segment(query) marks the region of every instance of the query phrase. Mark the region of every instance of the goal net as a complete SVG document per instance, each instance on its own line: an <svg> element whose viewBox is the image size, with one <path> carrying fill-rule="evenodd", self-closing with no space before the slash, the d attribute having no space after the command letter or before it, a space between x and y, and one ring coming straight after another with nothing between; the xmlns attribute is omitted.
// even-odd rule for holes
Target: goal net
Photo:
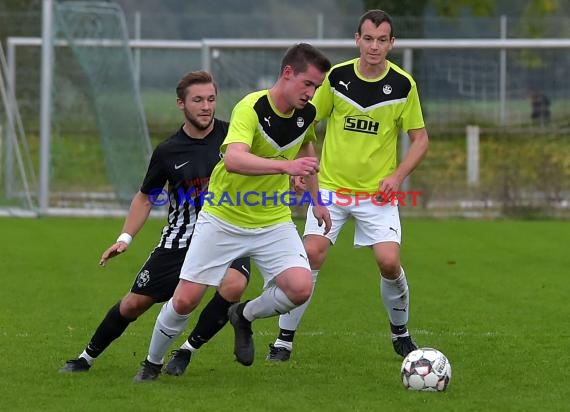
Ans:
<svg viewBox="0 0 570 412"><path fill-rule="evenodd" d="M23 127L21 118L13 91L13 85L9 84L9 79L5 55L0 42L0 182L0 215L34 215L37 208L35 193L37 189L35 174L30 156L30 151Z"/></svg>
<svg viewBox="0 0 570 412"><path fill-rule="evenodd" d="M54 62L53 113L52 173L50 205L57 207L113 208L127 204L138 189L150 158L151 148L147 125L138 87L135 83L133 65L124 16L121 8L116 4L92 2L63 2L55 4L55 27L56 39L65 39L69 47L54 47Z"/></svg>

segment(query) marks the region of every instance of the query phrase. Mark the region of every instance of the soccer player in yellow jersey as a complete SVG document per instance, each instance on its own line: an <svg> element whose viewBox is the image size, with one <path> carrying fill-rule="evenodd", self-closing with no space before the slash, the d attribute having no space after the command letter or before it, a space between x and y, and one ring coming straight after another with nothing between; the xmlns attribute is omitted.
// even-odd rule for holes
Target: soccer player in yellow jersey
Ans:
<svg viewBox="0 0 570 412"><path fill-rule="evenodd" d="M197 306L209 286L218 286L222 281L224 272L237 257L249 256L255 262L264 278L264 291L256 299L230 306L228 314L235 333L234 355L239 362L247 366L253 364L254 352L251 324L252 320L283 314L304 303L312 293L312 279L309 263L301 239L291 218L291 211L283 195L289 191L289 176L306 176L314 205L313 212L322 233L329 232L331 223L328 209L318 201L318 184L316 176L319 166L312 143L315 139L313 124L316 114L316 108L309 102L331 68L331 63L322 53L309 44L301 43L290 48L283 57L279 78L271 89L250 93L238 103L233 110L227 135L221 147L224 157L215 167L209 183L208 196L197 219L193 236L181 270L179 283L172 298L164 305L156 321L147 357L135 378L137 382L157 379L164 360L164 356L170 344L183 330L190 314Z"/></svg>
<svg viewBox="0 0 570 412"><path fill-rule="evenodd" d="M381 296L389 317L394 349L402 357L417 348L407 329L409 310L408 284L400 260L401 229L397 202L377 200L380 191L386 197L396 194L402 182L420 162L428 149L428 135L425 128L416 85L411 76L386 58L394 45L392 19L382 10L371 10L361 16L355 38L361 57L335 65L327 75L322 87L316 93L312 101L317 108L317 121L328 118L319 176L319 183L332 220L332 230L326 235L319 231L309 209L304 234L304 245L309 258L314 282L325 259L330 246L335 243L340 230L349 217L353 216L356 224L354 243L356 247L366 246L371 248L380 272ZM274 361L285 361L290 358L295 332L309 301L279 318L280 332L266 359ZM400 129L407 132L412 142L409 150L401 162L397 165L397 140Z"/></svg>

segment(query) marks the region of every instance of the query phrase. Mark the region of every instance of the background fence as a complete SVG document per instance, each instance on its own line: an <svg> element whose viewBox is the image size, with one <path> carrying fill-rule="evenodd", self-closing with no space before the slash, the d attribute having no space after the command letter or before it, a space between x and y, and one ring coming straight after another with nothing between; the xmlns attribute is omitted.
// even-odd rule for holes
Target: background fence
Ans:
<svg viewBox="0 0 570 412"><path fill-rule="evenodd" d="M509 38L521 30L515 19L426 19L421 23L422 33L455 33L465 38L439 42L433 39L405 39L419 27L405 21L390 59L411 71L417 81L427 126L432 142L428 156L409 181L409 189L422 191L419 208L403 208L403 213L429 215L536 214L567 215L570 174L570 58L567 40L517 41ZM186 40L131 39L134 66L133 77L139 88L153 146L176 130L183 120L175 104L174 86L185 72L205 67L212 71L220 86L218 117L228 119L234 104L245 94L253 90L270 86L277 76L282 53L294 40L197 39ZM88 210L121 208L113 194L113 183L107 171L93 108L93 97L85 88L85 75L67 47L57 45L52 94L53 130L49 207L79 208ZM10 37L6 42L16 99L25 125L33 163L39 164L38 122L41 56L39 40ZM357 56L357 50L350 38L356 18L350 15L350 23L327 24L312 16L316 23L306 25L313 29L334 26L346 39L327 39L328 31L324 29L315 34L324 38L304 38L324 49L334 63ZM130 20L130 34L152 34L149 15ZM565 35L564 19L553 19L545 25L552 37ZM479 138L471 140L477 150L468 156L466 130L467 125L479 126ZM192 22L186 32L188 37L211 32ZM474 157L477 161L477 179L468 176L468 165ZM209 22L204 16L189 15L176 18ZM494 39L466 39L478 33ZM153 17L169 28L165 15ZM286 34L295 29L285 24L279 31ZM249 37L257 37L252 29ZM234 15L233 24L240 20Z"/></svg>

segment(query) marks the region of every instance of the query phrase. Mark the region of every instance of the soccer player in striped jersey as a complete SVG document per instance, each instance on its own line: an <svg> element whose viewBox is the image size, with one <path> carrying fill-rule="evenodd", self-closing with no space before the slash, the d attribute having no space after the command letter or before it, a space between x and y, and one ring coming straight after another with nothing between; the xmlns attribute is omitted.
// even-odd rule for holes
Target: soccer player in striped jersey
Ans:
<svg viewBox="0 0 570 412"><path fill-rule="evenodd" d="M108 260L126 251L132 239L144 225L154 203L169 204L167 225L163 229L158 244L140 270L130 291L109 310L82 353L77 358L67 361L60 372L79 372L88 371L98 357L114 340L121 336L129 325L156 303L169 300L178 284L181 268L188 248L192 241L196 220L201 208L199 194L207 189L211 173L221 158L220 147L228 131L228 123L215 118L217 88L211 75L203 70L186 74L180 81L176 89L178 106L184 115L184 124L174 135L157 146L152 155L147 172L139 192L134 196L121 234L115 243L103 253L99 264L104 266ZM183 373L193 353L218 332L228 321L227 311L231 304L239 301L249 279L250 263L248 257L239 257L225 270L226 276L212 299L201 313L198 323L183 347L173 353L177 363L166 372L176 375ZM168 192L162 190L168 182Z"/></svg>
<svg viewBox="0 0 570 412"><path fill-rule="evenodd" d="M397 203L389 201L384 205L374 197L382 193L388 196L398 191L402 182L422 160L428 148L428 135L425 128L415 81L409 74L387 59L387 54L393 49L395 40L391 17L382 10L370 10L361 16L355 38L361 56L333 66L312 101L317 109L316 121L328 118L319 174L319 183L325 203L332 203L328 206L332 220L332 230L323 236L309 209L304 234L304 245L309 257L314 283L330 247L335 242L342 227L351 215L356 223L354 242L355 247L370 247L380 271L381 296L390 321L393 347L403 357L416 348L407 328L409 309L408 283L400 261L401 228ZM271 361L287 361L291 354L294 336L302 316L311 299L279 318L280 332L275 342L271 344L267 359ZM397 142L400 129L407 132L411 140L410 148L401 162L397 165ZM354 277L357 282L358 273L353 273Z"/></svg>
<svg viewBox="0 0 570 412"><path fill-rule="evenodd" d="M292 220L290 207L279 199L289 192L289 176L307 176L312 199L316 204L313 210L315 219L324 226L321 233L330 230L330 217L326 208L317 203L318 183L316 177L318 170L318 160L314 155L313 142L315 138L313 123L317 112L310 101L331 66L329 60L319 51L309 44L301 43L290 48L283 57L279 78L270 89L250 93L234 107L227 136L222 146L225 159L214 168L209 189L215 199L213 204L206 204L198 217L195 241L191 244L181 271L180 281L172 298L163 307L157 319L152 335L148 355L133 381L138 382L156 379L166 352L173 339L181 333L191 312L196 308L209 286L217 286L222 280L224 270L237 258L248 255L255 262L264 279L264 289L261 295L251 301L232 305L228 313L235 334L234 353L238 362L249 367L254 362L254 345L251 325L254 320L284 313L303 303L311 294L312 284L309 263L300 237ZM240 198L240 194L254 194L249 197Z"/></svg>

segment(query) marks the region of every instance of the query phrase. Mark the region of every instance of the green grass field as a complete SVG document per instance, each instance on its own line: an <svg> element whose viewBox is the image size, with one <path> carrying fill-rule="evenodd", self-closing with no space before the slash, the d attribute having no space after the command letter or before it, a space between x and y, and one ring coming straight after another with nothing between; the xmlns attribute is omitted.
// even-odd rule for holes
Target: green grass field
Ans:
<svg viewBox="0 0 570 412"><path fill-rule="evenodd" d="M79 354L109 307L128 290L137 271L156 242L163 221L151 219L127 252L102 269L97 264L101 252L114 240L123 223L115 219L48 219L31 220L1 219L2 249L0 260L2 271L0 326L0 411L112 411L268 411L272 410L323 411L557 411L568 410L570 358L568 354L570 307L567 302L570 290L568 240L570 221L512 221L404 220L403 258L411 289L411 330L420 345L437 347L449 357L453 368L453 378L446 393L420 393L405 391L398 376L401 362L390 346L386 316L378 292L378 274L368 249L352 249L352 225L346 228L320 274L316 295L299 332L291 362L271 365L264 360L268 344L273 341L277 327L276 317L255 322L256 361L250 369L235 363L232 353L233 332L227 327L195 357L184 377L162 376L157 382L136 385L131 382L147 349L158 305L128 329L123 337L112 345L87 374L63 375L56 372L66 360ZM256 273L246 295L255 297L260 289L260 276Z"/></svg>

